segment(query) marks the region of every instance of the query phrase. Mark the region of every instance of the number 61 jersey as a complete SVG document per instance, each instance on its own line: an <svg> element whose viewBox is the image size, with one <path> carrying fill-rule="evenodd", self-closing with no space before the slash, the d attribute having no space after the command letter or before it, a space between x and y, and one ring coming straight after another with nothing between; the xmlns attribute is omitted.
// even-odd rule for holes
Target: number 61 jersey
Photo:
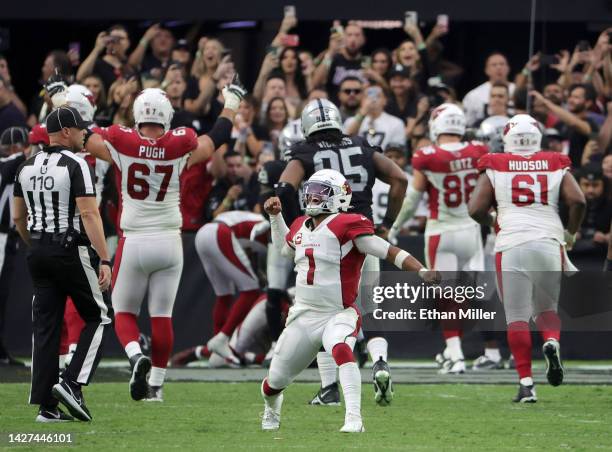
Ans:
<svg viewBox="0 0 612 452"><path fill-rule="evenodd" d="M121 188L120 193L121 212L120 225L124 235L135 232L180 231L182 220L179 204L180 196L179 177L186 164L190 152L196 149L198 145L197 136L194 130L187 128L179 128L170 130L156 140L142 136L137 130L117 125L102 130L101 134L116 166L118 182Z"/></svg>
<svg viewBox="0 0 612 452"><path fill-rule="evenodd" d="M427 189L429 200L429 215L425 231L426 236L437 235L445 232L463 229L469 227L473 227L477 224L468 214L467 205L472 192L475 188L479 173L477 166L478 159L488 153L488 147L481 142L462 142L428 146L418 150L412 158L412 165L414 170L421 171L427 179Z"/></svg>
<svg viewBox="0 0 612 452"><path fill-rule="evenodd" d="M564 229L558 213L558 206L562 179L571 166L570 158L558 152L540 151L528 157L510 153L496 154L488 154L480 159L478 166L481 171L485 171L493 187L497 208L497 222L499 230L495 242L495 251L500 252L527 242L544 238L556 239L560 244L564 244Z"/></svg>

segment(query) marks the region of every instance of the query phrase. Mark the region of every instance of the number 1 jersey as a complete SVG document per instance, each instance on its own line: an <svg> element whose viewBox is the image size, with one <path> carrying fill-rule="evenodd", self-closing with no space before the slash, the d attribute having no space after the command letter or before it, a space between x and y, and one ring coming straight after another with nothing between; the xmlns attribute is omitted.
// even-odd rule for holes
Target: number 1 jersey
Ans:
<svg viewBox="0 0 612 452"><path fill-rule="evenodd" d="M461 142L457 143L449 143L438 146L433 145L417 150L412 159L413 168L422 172L427 179L427 191L429 198L429 214L425 234L429 236L475 226L476 222L472 220L468 213L467 206L471 194L475 187L479 174L477 167L477 163L480 157L488 153L488 148L480 142Z"/></svg>
<svg viewBox="0 0 612 452"><path fill-rule="evenodd" d="M353 241L358 237L364 235L374 235L373 223L363 215L357 214L338 213L327 216L317 227L313 229L313 220L306 216L299 217L292 224L285 238L288 246L295 250L296 291L295 306L302 306L321 311L338 311L353 305L357 296L365 254L359 251Z"/></svg>
<svg viewBox="0 0 612 452"><path fill-rule="evenodd" d="M500 252L530 241L546 238L550 238L564 244L564 230L558 212L558 206L562 179L572 164L567 156L557 152L541 151L529 157L509 153L497 154L488 154L480 159L478 166L481 171L485 171L493 187L497 206L497 222L498 230L495 243L495 252Z"/></svg>
<svg viewBox="0 0 612 452"><path fill-rule="evenodd" d="M121 187L120 192L121 209L120 226L124 234L148 232L179 231L182 223L180 208L180 190L179 177L186 164L189 153L197 148L198 144L196 132L189 128L178 128L167 132L157 139L146 138L139 134L137 130L114 125L102 130L101 134L116 166L118 181Z"/></svg>

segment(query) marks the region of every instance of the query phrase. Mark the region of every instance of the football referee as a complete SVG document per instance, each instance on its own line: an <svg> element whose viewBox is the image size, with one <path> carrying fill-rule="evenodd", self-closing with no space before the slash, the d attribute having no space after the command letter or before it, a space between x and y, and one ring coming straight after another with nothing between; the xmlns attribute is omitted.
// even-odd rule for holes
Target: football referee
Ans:
<svg viewBox="0 0 612 452"><path fill-rule="evenodd" d="M25 161L18 169L14 189L14 220L18 233L30 247L26 258L34 286L34 296L32 305L33 335L32 379L30 397L30 404L40 404L37 422L59 422L73 419L58 408L58 401L65 405L71 415L83 421L90 421L92 417L84 402L81 386L89 383L101 357L103 339L111 323L112 311L104 293L110 285L111 271L108 252L96 201L94 179L91 169L85 161L74 154L82 148L85 129L88 125L73 107L59 107L47 116L46 125L50 143L41 152ZM58 355L66 296L70 295L81 317L85 322L74 356L58 382Z"/></svg>

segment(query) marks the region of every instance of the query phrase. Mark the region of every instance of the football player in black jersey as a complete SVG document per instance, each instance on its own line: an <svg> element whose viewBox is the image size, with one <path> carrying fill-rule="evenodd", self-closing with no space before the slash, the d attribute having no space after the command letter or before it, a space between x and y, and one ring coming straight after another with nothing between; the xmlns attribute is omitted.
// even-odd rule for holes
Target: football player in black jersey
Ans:
<svg viewBox="0 0 612 452"><path fill-rule="evenodd" d="M305 141L293 145L289 150L289 161L276 188L276 194L281 199L285 221L289 224L298 216L298 204L294 201L299 184L317 171L323 169L333 169L343 174L349 182L353 191L351 212L359 213L372 220L372 186L377 178L390 185L388 206L386 214L381 224L377 226L377 233L385 239L402 205L408 184L405 173L391 160L383 155L380 149L373 147L362 137L343 135L340 111L333 103L325 99L314 99L304 107L301 117L301 123ZM393 392L387 360L388 342L382 337L370 337L367 344L368 351L374 363L373 374L376 402L385 406L392 400ZM335 364L332 357L320 352L317 359L322 380L322 387L311 403L316 404L339 404L339 393L337 389ZM380 269L380 262L374 258L365 261L363 270L365 274L377 274Z"/></svg>
<svg viewBox="0 0 612 452"><path fill-rule="evenodd" d="M294 267L292 260L282 256L275 247L269 245L267 259L267 279L268 283L266 309L266 315L271 336L273 341L277 340L282 330L281 317L282 301L287 298L287 280ZM282 174L287 165L288 156L287 152L291 146L304 140L300 119L289 122L281 132L279 136L278 145L280 153L280 159L266 162L263 166L258 175L260 186L260 195L259 203L262 207L268 198L275 195L275 187L279 181ZM297 205L300 199L296 196L294 201ZM269 354L270 360L274 347L272 347Z"/></svg>

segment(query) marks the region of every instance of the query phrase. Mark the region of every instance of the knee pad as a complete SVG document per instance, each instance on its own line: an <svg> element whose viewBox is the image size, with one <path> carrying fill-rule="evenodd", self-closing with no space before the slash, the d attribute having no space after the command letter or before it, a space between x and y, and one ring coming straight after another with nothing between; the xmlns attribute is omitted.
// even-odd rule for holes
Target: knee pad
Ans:
<svg viewBox="0 0 612 452"><path fill-rule="evenodd" d="M354 362L354 358L353 353L351 348L348 344L344 343L339 343L335 345L332 350L332 355L337 365L340 366L346 363Z"/></svg>

